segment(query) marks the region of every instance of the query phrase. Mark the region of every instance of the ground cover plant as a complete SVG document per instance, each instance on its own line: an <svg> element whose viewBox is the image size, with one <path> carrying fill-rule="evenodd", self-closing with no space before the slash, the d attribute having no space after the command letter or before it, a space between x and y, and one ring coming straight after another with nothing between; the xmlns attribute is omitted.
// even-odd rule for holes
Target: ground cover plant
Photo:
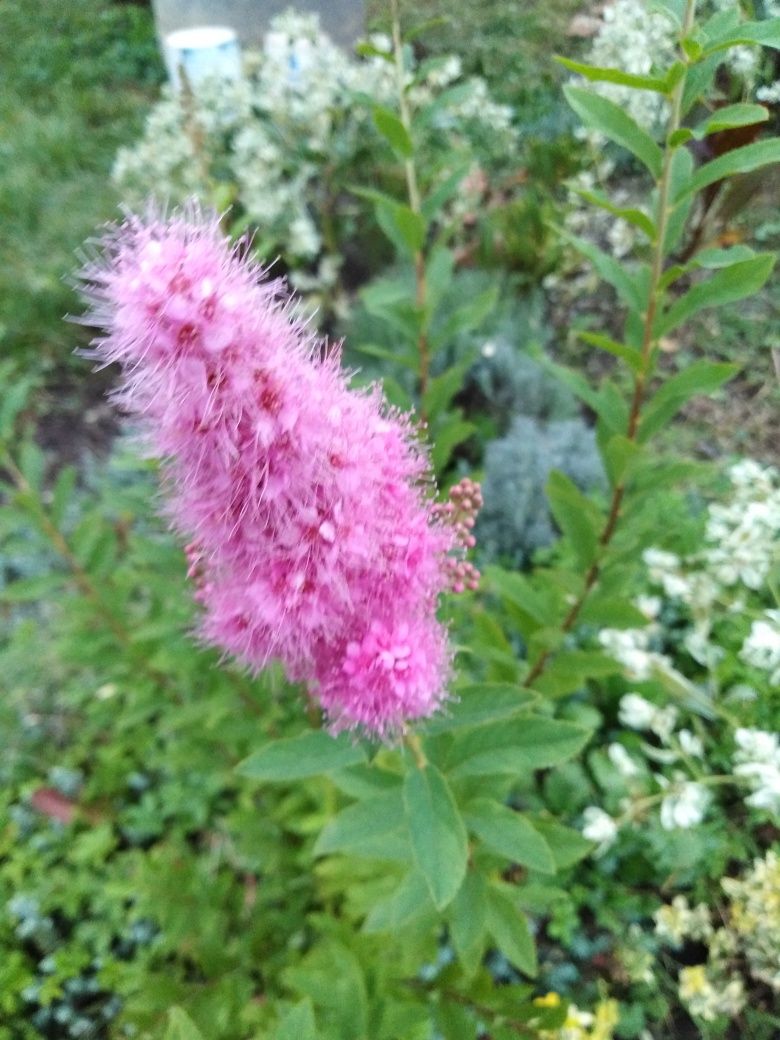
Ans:
<svg viewBox="0 0 780 1040"><path fill-rule="evenodd" d="M361 123L377 151L345 169L376 252L366 279L338 288L346 304L328 317L349 335L341 355L262 273L241 228L191 203L173 216L148 208L111 233L80 273L97 360L119 362L118 405L134 422L108 456L76 468L54 464L35 438L41 373L15 359L3 361L0 664L6 687L0 711L10 753L2 762L0 853L0 1037L86 1037L449 1040L770 1037L776 1035L780 668L780 474L749 459L713 467L671 451L675 416L695 395L727 394L738 365L702 357L669 373L662 346L697 319L762 292L775 258L757 243L697 240L709 189L780 162L766 107L751 100L720 101L720 77L734 49L780 46L780 19L671 0L656 5L671 42L656 64L638 71L576 62L564 95L589 132L600 134L641 190L630 205L590 189L587 201L637 232L627 251L559 227L545 231L592 263L611 317L603 328L574 314L578 340L612 362L593 382L555 351L543 281L563 260L558 252L532 267L474 248L466 178L483 145L441 135L432 149L429 129L441 97L417 89L412 28L391 5L387 36L366 48L383 90L362 98ZM599 85L657 99L663 127L647 127ZM692 143L747 125L757 134L712 158Z"/></svg>

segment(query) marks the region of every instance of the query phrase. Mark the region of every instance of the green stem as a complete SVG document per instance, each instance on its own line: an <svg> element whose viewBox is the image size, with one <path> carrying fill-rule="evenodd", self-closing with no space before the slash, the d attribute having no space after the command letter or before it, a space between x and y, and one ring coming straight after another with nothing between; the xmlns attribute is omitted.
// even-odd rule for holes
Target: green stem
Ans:
<svg viewBox="0 0 780 1040"><path fill-rule="evenodd" d="M640 370L636 373L626 432L627 440L635 443L637 439L642 407L645 400L647 384L652 371L657 339L654 330L656 316L663 303L664 291L661 285L665 256L665 242L670 214L669 197L671 182L671 164L676 148L669 145L669 139L680 127L683 95L686 81L684 74L673 89L661 175L657 184L656 235L653 244L648 302L644 316ZM590 593L597 583L603 567L605 551L609 546L617 529L627 485L621 480L614 487L606 521L599 537L600 552L585 575L582 591L570 608L561 625L561 631L566 634L573 628ZM524 681L530 687L543 673L552 656L552 650L546 649L539 654ZM687 0L680 38L687 37L693 26L696 0ZM682 60L688 65L688 59L683 51Z"/></svg>
<svg viewBox="0 0 780 1040"><path fill-rule="evenodd" d="M419 362L419 390L421 398L425 395L429 381L430 369L429 348L425 317L427 302L427 288L424 250L420 249L414 252L415 290L415 304L419 315L420 327L417 343ZM405 87L402 37L398 0L391 0L392 34L398 94L400 119L410 139L412 135L412 119ZM421 199L414 157L410 156L404 160L404 169L409 205L414 213L421 215Z"/></svg>

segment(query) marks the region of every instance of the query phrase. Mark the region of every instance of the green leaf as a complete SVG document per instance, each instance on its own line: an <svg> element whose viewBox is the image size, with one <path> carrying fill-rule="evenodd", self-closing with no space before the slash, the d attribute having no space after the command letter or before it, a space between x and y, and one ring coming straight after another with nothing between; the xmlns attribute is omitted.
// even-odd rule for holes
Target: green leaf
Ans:
<svg viewBox="0 0 780 1040"><path fill-rule="evenodd" d="M465 876L468 854L466 830L447 781L435 767L429 764L424 769L410 768L404 783L404 798L411 842L416 861L426 881L435 905L439 911L449 904L455 896Z"/></svg>
<svg viewBox="0 0 780 1040"><path fill-rule="evenodd" d="M541 591L533 586L525 576L515 572L511 572L495 565L488 565L483 576L490 590L496 593L527 615L536 623L536 627L543 627L556 624L557 619L555 603Z"/></svg>
<svg viewBox="0 0 780 1040"><path fill-rule="evenodd" d="M634 441L622 434L613 434L602 447L602 454L610 483L614 487L625 480L641 451L641 447Z"/></svg>
<svg viewBox="0 0 780 1040"><path fill-rule="evenodd" d="M633 207L622 207L612 203L610 199L600 191L583 189L574 185L573 190L583 199L613 215L624 220L641 230L649 240L653 240L656 232L655 225L651 218L640 209Z"/></svg>
<svg viewBox="0 0 780 1040"><path fill-rule="evenodd" d="M431 335L431 349L435 351L443 347L451 346L454 337L464 333L480 326L495 308L498 298L498 290L495 286L491 286L473 299L455 309L442 326Z"/></svg>
<svg viewBox="0 0 780 1040"><path fill-rule="evenodd" d="M425 272L427 291L427 306L432 312L437 307L441 299L452 284L455 264L455 258L452 251L438 244L431 251L426 261Z"/></svg>
<svg viewBox="0 0 780 1040"><path fill-rule="evenodd" d="M650 401L646 407L640 423L639 440L645 441L665 425L689 398L700 393L711 393L733 377L739 371L740 365L728 363L715 363L702 360L694 363L667 381Z"/></svg>
<svg viewBox="0 0 780 1040"><path fill-rule="evenodd" d="M419 360L416 354L404 353L371 343L363 344L358 343L354 346L358 352L392 364L399 364L411 370L416 372L419 365Z"/></svg>
<svg viewBox="0 0 780 1040"><path fill-rule="evenodd" d="M623 108L602 96L581 88L568 85L563 88L567 101L581 119L585 125L604 134L607 138L629 151L645 165L654 178L658 179L661 173L663 158L662 151L654 140L636 122Z"/></svg>
<svg viewBox="0 0 780 1040"><path fill-rule="evenodd" d="M637 285L627 272L625 266L606 253L593 243L564 231L559 231L560 237L571 244L584 256L590 260L600 277L612 285L624 303L634 310L641 311L644 306L644 302L640 295Z"/></svg>
<svg viewBox="0 0 780 1040"><path fill-rule="evenodd" d="M570 478L560 471L552 470L545 489L552 514L560 530L569 541L582 568L587 568L595 559L598 548L598 540L601 518L599 511L576 486Z"/></svg>
<svg viewBox="0 0 780 1040"><path fill-rule="evenodd" d="M651 0L650 9L661 11L669 15L678 27L682 26L683 19L685 8L685 0Z"/></svg>
<svg viewBox="0 0 780 1040"><path fill-rule="evenodd" d="M425 733L432 735L514 718L529 712L538 701L538 697L532 692L514 684L497 682L468 685L455 690L455 699L447 703L442 713L425 723Z"/></svg>
<svg viewBox="0 0 780 1040"><path fill-rule="evenodd" d="M464 442L476 432L478 428L473 422L455 418L437 427L435 432L434 441L431 450L431 459L435 470L438 474L444 469L455 447Z"/></svg>
<svg viewBox="0 0 780 1040"><path fill-rule="evenodd" d="M420 214L415 212L406 204L382 200L376 203L376 214L379 225L398 250L403 253L407 250L414 255L421 250L425 240L426 232L426 222Z"/></svg>
<svg viewBox="0 0 780 1040"><path fill-rule="evenodd" d="M739 103L719 108L695 128L693 134L695 138L700 140L709 135L723 130L751 125L767 121L769 117L769 111L764 106L755 104Z"/></svg>
<svg viewBox="0 0 780 1040"><path fill-rule="evenodd" d="M705 55L713 54L721 50L737 46L758 44L774 49L780 49L780 18L775 17L753 22L742 22L729 33L718 39L712 40L710 44L705 51Z"/></svg>
<svg viewBox="0 0 780 1040"><path fill-rule="evenodd" d="M610 657L597 651L583 650L560 650L545 671L535 683L534 688L549 696L559 696L573 692L581 688L587 678L597 678L615 674L621 670L618 664Z"/></svg>
<svg viewBox="0 0 780 1040"><path fill-rule="evenodd" d="M427 223L421 214L415 212L407 205L378 190L359 186L352 186L348 189L354 194L372 201L374 205L377 223L401 255L414 254L422 249L427 231Z"/></svg>
<svg viewBox="0 0 780 1040"><path fill-rule="evenodd" d="M472 364L472 357L467 357L463 361L446 368L441 374L430 379L422 400L423 411L430 422L434 420L448 408L453 398L461 388L466 374Z"/></svg>
<svg viewBox="0 0 780 1040"><path fill-rule="evenodd" d="M688 196L693 195L710 185L733 175L750 172L768 165L780 162L780 138L775 137L754 142L727 152L700 167L674 197L676 202Z"/></svg>
<svg viewBox="0 0 780 1040"><path fill-rule="evenodd" d="M365 761L366 757L364 750L347 733L334 738L322 730L313 730L294 737L272 741L253 753L236 767L240 774L252 779L274 782L286 782L331 772Z"/></svg>
<svg viewBox="0 0 780 1040"><path fill-rule="evenodd" d="M388 142L399 157L403 159L412 157L414 150L412 142L408 132L398 115L388 108L376 104L373 109L373 120L377 129Z"/></svg>
<svg viewBox="0 0 780 1040"><path fill-rule="evenodd" d="M666 79L657 77L631 74L616 68L602 67L585 64L557 55L554 60L569 70L582 76L592 82L606 82L618 84L638 89L642 89L664 94L668 94L668 85Z"/></svg>
<svg viewBox="0 0 780 1040"><path fill-rule="evenodd" d="M404 877L400 884L389 896L374 903L363 924L362 931L368 933L394 932L424 914L434 912L428 885L424 876L417 870L413 870Z"/></svg>
<svg viewBox="0 0 780 1040"><path fill-rule="evenodd" d="M551 851L546 841L525 817L508 807L490 799L478 799L469 803L466 809L465 818L468 829L479 838L488 849L514 862L534 870L549 874L555 873L555 862Z"/></svg>
<svg viewBox="0 0 780 1040"><path fill-rule="evenodd" d="M739 244L725 248L713 248L703 249L696 253L692 262L692 266L710 269L714 269L732 266L733 262L751 259L757 255L749 246Z"/></svg>
<svg viewBox="0 0 780 1040"><path fill-rule="evenodd" d="M531 978L535 977L538 971L535 945L526 916L517 908L510 897L497 887L490 887L487 896L488 901L487 920L488 929L500 950L518 969Z"/></svg>
<svg viewBox="0 0 780 1040"><path fill-rule="evenodd" d="M573 865L593 850L593 843L582 837L579 831L563 825L554 820L536 816L533 820L534 826L545 839L552 853L557 869L562 870Z"/></svg>
<svg viewBox="0 0 780 1040"><path fill-rule="evenodd" d="M756 256L751 259L733 262L729 267L720 268L709 279L694 286L673 304L660 316L654 334L660 338L702 310L733 302L755 293L765 284L774 266L775 256L767 253Z"/></svg>
<svg viewBox="0 0 780 1040"><path fill-rule="evenodd" d="M0 603L8 604L13 603L35 602L48 599L51 595L59 591L69 577L61 572L55 572L35 576L31 578L11 580L0 589Z"/></svg>
<svg viewBox="0 0 780 1040"><path fill-rule="evenodd" d="M586 600L580 613L580 622L611 628L631 628L644 627L647 623L647 619L642 613L630 600L617 598L612 594L600 596L596 593L592 593Z"/></svg>
<svg viewBox="0 0 780 1040"><path fill-rule="evenodd" d="M455 765L452 775L458 778L470 776L499 775L503 774L526 776L535 770L559 764L579 752L590 737L590 732L572 723L530 715L523 718L483 726L457 739L450 758Z"/></svg>
<svg viewBox="0 0 780 1040"><path fill-rule="evenodd" d="M167 1025L163 1040L204 1040L203 1035L182 1007L174 1006L169 1009Z"/></svg>
<svg viewBox="0 0 780 1040"><path fill-rule="evenodd" d="M450 933L457 956L467 974L472 974L478 967L483 953L487 922L487 892L485 882L479 874L469 871L449 910Z"/></svg>
<svg viewBox="0 0 780 1040"><path fill-rule="evenodd" d="M50 512L51 520L56 528L61 528L68 507L71 502L76 483L77 475L75 467L71 466L66 466L60 471L52 492L52 502Z"/></svg>
<svg viewBox="0 0 780 1040"><path fill-rule="evenodd" d="M422 200L421 211L426 220L430 221L435 218L451 198L457 194L463 179L471 168L471 161L459 165L434 188L427 197Z"/></svg>
<svg viewBox="0 0 780 1040"><path fill-rule="evenodd" d="M360 801L346 808L327 823L321 832L313 850L315 856L336 852L350 852L356 855L371 856L377 839L386 839L387 835L400 831L404 823L404 806L401 788L397 787L384 793ZM382 842L377 847L381 858ZM402 842L405 836L399 835Z"/></svg>
<svg viewBox="0 0 780 1040"><path fill-rule="evenodd" d="M669 215L665 237L664 248L665 255L669 254L677 247L683 236L694 200L694 195L687 195L672 206ZM670 195L672 199L678 198L693 176L694 161L691 151L685 147L676 150L672 157L670 169Z"/></svg>
<svg viewBox="0 0 780 1040"><path fill-rule="evenodd" d="M274 1033L274 1040L318 1040L312 1002L306 998L293 1007L281 1020Z"/></svg>

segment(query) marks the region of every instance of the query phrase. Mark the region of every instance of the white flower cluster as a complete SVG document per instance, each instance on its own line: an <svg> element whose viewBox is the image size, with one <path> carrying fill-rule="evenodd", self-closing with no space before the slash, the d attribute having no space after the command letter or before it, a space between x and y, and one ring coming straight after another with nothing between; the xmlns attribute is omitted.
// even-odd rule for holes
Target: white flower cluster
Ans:
<svg viewBox="0 0 780 1040"><path fill-rule="evenodd" d="M744 460L730 468L729 475L735 493L727 504L710 506L705 534L706 543L705 561L713 577L724 586L731 586L741 583L754 590L763 585L773 564L780 560L780 475L774 467L764 467L752 460Z"/></svg>
<svg viewBox="0 0 780 1040"><path fill-rule="evenodd" d="M650 0L616 0L605 5L601 27L594 38L586 60L591 65L617 68L636 75L652 75L670 67L676 56L676 37L678 30L671 18ZM640 126L652 133L659 134L664 124L668 103L662 95L649 91L637 90L613 83L599 83L596 89L630 114ZM724 61L732 74L748 89L753 88L759 68L759 52L753 48L739 45L724 53ZM716 9L739 9L739 0L706 0L700 6L700 14L706 15Z"/></svg>
<svg viewBox="0 0 780 1040"><path fill-rule="evenodd" d="M112 174L126 201L136 205L150 195L176 203L194 195L221 206L228 201L240 203L244 222L256 229L258 246L270 252L278 248L293 265L310 264L336 244L324 241L324 216L345 194L342 184L332 184L333 170L348 170L350 184L360 182L359 165L372 136L371 109L360 97L393 107L397 91L394 64L375 54L365 58L353 58L322 33L317 15L288 13L272 19L262 53L247 56L245 77L239 81L209 80L179 94L167 88L149 115L141 141L119 151ZM518 144L511 108L494 102L483 79L463 80L459 58L451 57L432 64L422 76L412 67L408 72L408 94L412 108L429 102L458 79L471 88L434 113L431 132L445 131L455 137L462 150L476 139L494 148L494 155L511 156ZM370 40L375 49L388 55L392 46L386 37L376 36Z"/></svg>
<svg viewBox="0 0 780 1040"><path fill-rule="evenodd" d="M780 475L774 467L765 467L751 460L744 460L731 467L729 473L734 493L728 502L711 504L708 510L702 551L686 558L653 547L642 554L650 580L662 589L667 598L678 601L689 609L693 625L684 637L684 645L693 658L709 669L714 668L723 657L723 649L710 643L715 604L741 587L753 591L762 590L772 568L780 559ZM761 620L755 622L741 652L742 660L768 673L770 685L780 683L780 614L770 609ZM739 612L743 607L744 599L738 594L728 609ZM623 634L622 641L640 642L640 636ZM614 656L628 667L631 663L624 652L623 657ZM635 660L634 677L638 677Z"/></svg>
<svg viewBox="0 0 780 1040"><path fill-rule="evenodd" d="M685 896L677 895L670 905L663 906L654 914L656 936L667 946L678 948L687 940L707 944L707 962L680 969L678 983L679 996L691 1014L709 1023L720 1016L736 1017L746 1005L745 979L734 967L746 964L752 977L780 994L780 857L773 850L757 860L742 878L723 878L720 884L731 902L727 908L719 908L714 912L704 903L691 908Z"/></svg>
<svg viewBox="0 0 780 1040"><path fill-rule="evenodd" d="M605 67L615 67L636 75L648 75L660 68L669 67L675 58L674 26L668 17L643 0L616 0L605 6L602 25L595 37L586 60L590 64ZM616 84L598 84L598 91L630 113L639 125L649 130L658 131L666 112L666 102L662 95L647 91L639 91Z"/></svg>
<svg viewBox="0 0 780 1040"><path fill-rule="evenodd" d="M653 625L645 628L629 629L601 629L598 638L603 648L622 665L628 678L638 682L649 680L657 673L666 671L672 666L668 657L650 649L655 633Z"/></svg>
<svg viewBox="0 0 780 1040"><path fill-rule="evenodd" d="M766 610L764 618L754 622L740 653L741 658L748 664L768 673L769 683L773 686L780 686L780 610Z"/></svg>
<svg viewBox="0 0 780 1040"><path fill-rule="evenodd" d="M692 908L684 895L676 895L670 904L662 906L654 915L656 935L665 943L676 948L680 947L686 938L707 942L713 933L709 907L702 903Z"/></svg>
<svg viewBox="0 0 780 1040"><path fill-rule="evenodd" d="M767 984L771 989L780 994L780 855L770 850L763 858L755 860L751 869L741 878L727 878L722 881L723 889L732 901L729 910L729 925L738 937L744 951L753 976Z"/></svg>
<svg viewBox="0 0 780 1040"><path fill-rule="evenodd" d="M780 818L780 740L777 734L755 729L739 728L735 734L737 750L734 756L734 775L745 779L753 791L745 801L753 807L766 810Z"/></svg>

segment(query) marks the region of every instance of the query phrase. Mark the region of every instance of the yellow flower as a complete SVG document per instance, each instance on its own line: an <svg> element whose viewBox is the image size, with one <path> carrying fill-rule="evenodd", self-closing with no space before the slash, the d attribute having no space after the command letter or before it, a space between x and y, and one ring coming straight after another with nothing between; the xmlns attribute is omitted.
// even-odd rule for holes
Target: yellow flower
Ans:
<svg viewBox="0 0 780 1040"><path fill-rule="evenodd" d="M553 1008L560 1006L561 1002L560 995L554 992L549 992L545 995L534 999L533 1004L538 1007Z"/></svg>

